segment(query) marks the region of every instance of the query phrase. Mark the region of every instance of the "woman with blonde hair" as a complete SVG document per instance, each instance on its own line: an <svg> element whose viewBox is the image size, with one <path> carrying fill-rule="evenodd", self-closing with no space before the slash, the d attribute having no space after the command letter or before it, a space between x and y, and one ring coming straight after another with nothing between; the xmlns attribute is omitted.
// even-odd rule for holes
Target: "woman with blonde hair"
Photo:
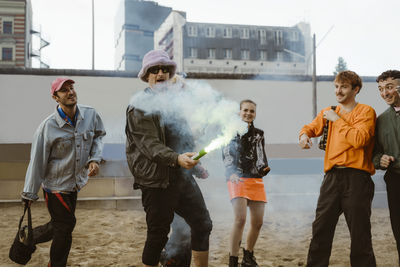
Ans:
<svg viewBox="0 0 400 267"><path fill-rule="evenodd" d="M246 244L246 248L243 248L243 259L241 265L243 267L257 267L258 265L254 256L254 247L258 237L263 221L266 198L262 177L266 175L270 170L265 151L264 131L254 127L253 122L256 116L256 103L251 100L247 99L240 102L240 116L244 122L248 123L248 132L240 137L239 133L223 150L223 159L226 170L227 183L234 214L234 222L230 238L230 250L229 267L238 267L238 255L247 214L247 207L249 207L250 213L250 228L247 237Z"/></svg>

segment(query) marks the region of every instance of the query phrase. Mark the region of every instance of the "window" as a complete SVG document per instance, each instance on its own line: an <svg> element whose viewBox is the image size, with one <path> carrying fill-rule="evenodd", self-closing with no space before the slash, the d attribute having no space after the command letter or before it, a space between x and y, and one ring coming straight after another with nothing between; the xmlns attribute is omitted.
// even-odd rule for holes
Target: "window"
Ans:
<svg viewBox="0 0 400 267"><path fill-rule="evenodd" d="M3 21L3 33L6 34L11 34L13 33L12 29L13 31L13 27L12 23L13 25L12 21Z"/></svg>
<svg viewBox="0 0 400 267"><path fill-rule="evenodd" d="M139 55L125 54L123 57L123 59L128 60L137 61L141 61L140 58L140 56Z"/></svg>
<svg viewBox="0 0 400 267"><path fill-rule="evenodd" d="M13 48L11 48L3 47L2 50L2 58L0 58L4 61L12 61L13 59Z"/></svg>
<svg viewBox="0 0 400 267"><path fill-rule="evenodd" d="M295 31L292 32L292 36L291 40L297 42L295 41L299 41L299 32Z"/></svg>
<svg viewBox="0 0 400 267"><path fill-rule="evenodd" d="M267 51L263 50L261 50L260 53L260 60L262 60L266 61L267 59Z"/></svg>
<svg viewBox="0 0 400 267"><path fill-rule="evenodd" d="M189 26L188 29L188 36L194 37L197 36L197 27L195 26Z"/></svg>
<svg viewBox="0 0 400 267"><path fill-rule="evenodd" d="M283 43L283 34L281 30L277 30L276 32L275 30L275 41L276 45L282 45Z"/></svg>
<svg viewBox="0 0 400 267"><path fill-rule="evenodd" d="M265 44L267 43L267 39L266 30L259 30L258 32L258 36L259 38L260 44Z"/></svg>
<svg viewBox="0 0 400 267"><path fill-rule="evenodd" d="M282 61L283 60L283 56L282 52L277 52L277 61Z"/></svg>
<svg viewBox="0 0 400 267"><path fill-rule="evenodd" d="M232 49L224 49L224 58L227 59L232 59Z"/></svg>
<svg viewBox="0 0 400 267"><path fill-rule="evenodd" d="M206 30L206 37L211 37L211 38L215 37L215 28L211 27L207 27Z"/></svg>
<svg viewBox="0 0 400 267"><path fill-rule="evenodd" d="M224 38L232 38L232 28L225 28L224 31L224 36L223 34Z"/></svg>
<svg viewBox="0 0 400 267"><path fill-rule="evenodd" d="M210 48L209 50L208 48L208 55L207 53L208 58L215 58L215 49L214 48Z"/></svg>
<svg viewBox="0 0 400 267"><path fill-rule="evenodd" d="M197 48L190 48L189 55L190 58L197 58Z"/></svg>
<svg viewBox="0 0 400 267"><path fill-rule="evenodd" d="M247 28L243 28L242 30L241 28L241 33L240 38L243 39L249 39L249 29Z"/></svg>
<svg viewBox="0 0 400 267"><path fill-rule="evenodd" d="M154 32L148 31L143 31L143 35L146 36L150 37L154 37Z"/></svg>
<svg viewBox="0 0 400 267"><path fill-rule="evenodd" d="M250 59L250 51L248 50L241 50L241 59L246 60Z"/></svg>

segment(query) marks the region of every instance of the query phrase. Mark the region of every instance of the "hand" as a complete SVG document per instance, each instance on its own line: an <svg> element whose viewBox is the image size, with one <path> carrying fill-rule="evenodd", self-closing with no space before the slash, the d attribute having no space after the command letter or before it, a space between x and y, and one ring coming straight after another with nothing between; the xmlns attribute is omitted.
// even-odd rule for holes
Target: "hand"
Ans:
<svg viewBox="0 0 400 267"><path fill-rule="evenodd" d="M180 154L178 157L178 165L186 169L190 169L197 165L199 161L197 160L193 160L191 157L195 155L197 153L193 152L185 152L187 153Z"/></svg>
<svg viewBox="0 0 400 267"><path fill-rule="evenodd" d="M300 137L299 142L300 147L303 149L309 149L312 145L312 141L306 134L302 134Z"/></svg>
<svg viewBox="0 0 400 267"><path fill-rule="evenodd" d="M389 167L390 163L395 161L395 158L393 156L389 156L385 154L381 157L380 162L380 166L386 169L387 168Z"/></svg>
<svg viewBox="0 0 400 267"><path fill-rule="evenodd" d="M209 174L207 170L200 164L196 165L194 169L195 171L194 175L198 178L203 179L205 179L209 177Z"/></svg>
<svg viewBox="0 0 400 267"><path fill-rule="evenodd" d="M243 182L239 179L241 178L236 174L232 174L230 177L230 181L233 183L238 184L239 182Z"/></svg>
<svg viewBox="0 0 400 267"><path fill-rule="evenodd" d="M333 122L340 118L338 115L334 110L330 109L323 112L323 118L324 118L328 120Z"/></svg>
<svg viewBox="0 0 400 267"><path fill-rule="evenodd" d="M88 172L89 172L88 175L89 177L97 175L99 171L99 166L97 162L92 161L89 163Z"/></svg>
<svg viewBox="0 0 400 267"><path fill-rule="evenodd" d="M268 166L263 169L264 175L264 176L268 174L270 171L271 170L269 166Z"/></svg>

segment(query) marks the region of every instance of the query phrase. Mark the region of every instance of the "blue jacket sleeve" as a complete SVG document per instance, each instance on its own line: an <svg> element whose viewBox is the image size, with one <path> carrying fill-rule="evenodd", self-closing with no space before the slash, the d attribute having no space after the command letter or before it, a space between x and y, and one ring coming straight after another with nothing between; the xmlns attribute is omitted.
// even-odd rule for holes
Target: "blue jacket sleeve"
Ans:
<svg viewBox="0 0 400 267"><path fill-rule="evenodd" d="M43 132L44 127L40 126L36 132L33 140L31 149L30 162L26 174L25 178L25 182L23 192L21 195L23 198L31 200L36 200L39 198L37 194L39 190L45 174L47 168L47 164L50 151L50 148L45 139L45 135Z"/></svg>

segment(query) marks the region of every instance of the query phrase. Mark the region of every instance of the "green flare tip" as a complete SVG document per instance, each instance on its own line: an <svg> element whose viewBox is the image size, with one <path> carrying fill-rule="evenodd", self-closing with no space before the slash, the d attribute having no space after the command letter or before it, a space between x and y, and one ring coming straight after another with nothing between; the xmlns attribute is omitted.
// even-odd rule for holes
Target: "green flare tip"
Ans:
<svg viewBox="0 0 400 267"><path fill-rule="evenodd" d="M202 157L208 153L203 149L201 150L200 151L200 152L193 156L192 159L194 160L198 160Z"/></svg>

